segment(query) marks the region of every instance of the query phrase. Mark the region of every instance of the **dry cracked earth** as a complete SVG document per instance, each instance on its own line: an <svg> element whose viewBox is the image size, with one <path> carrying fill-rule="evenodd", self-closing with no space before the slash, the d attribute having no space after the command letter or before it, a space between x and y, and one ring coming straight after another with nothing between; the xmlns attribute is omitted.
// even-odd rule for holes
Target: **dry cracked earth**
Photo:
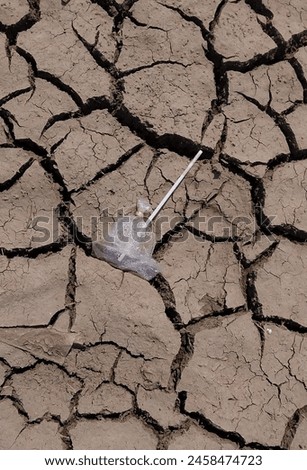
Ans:
<svg viewBox="0 0 307 470"><path fill-rule="evenodd" d="M183 0L64 0L0 0L0 51L1 57L0 96L0 411L0 449L307 449L307 219L306 200L307 178L307 8L305 0ZM107 210L115 217L119 209L132 210L138 197L146 196L154 208L199 148L203 156L163 210L166 221L158 232L154 255L162 270L151 282L118 270L92 256L93 220L103 221ZM44 233L38 230L38 220L44 220Z"/></svg>

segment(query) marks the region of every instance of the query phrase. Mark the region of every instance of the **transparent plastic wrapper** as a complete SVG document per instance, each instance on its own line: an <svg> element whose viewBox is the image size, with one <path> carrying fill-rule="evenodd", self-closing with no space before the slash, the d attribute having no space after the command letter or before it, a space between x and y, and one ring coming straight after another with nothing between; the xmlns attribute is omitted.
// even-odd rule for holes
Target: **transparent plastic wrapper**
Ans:
<svg viewBox="0 0 307 470"><path fill-rule="evenodd" d="M179 177L149 217L145 221L145 214L151 210L149 202L145 199L139 199L137 202L137 209L135 215L125 216L118 218L116 222L113 222L105 238L100 242L97 241L92 243L92 255L97 258L105 261L117 268L122 270L131 272L146 280L152 280L160 271L159 264L154 260L152 256L155 244L155 237L153 231L153 221L173 193L202 154L201 149L190 162L188 166Z"/></svg>
<svg viewBox="0 0 307 470"><path fill-rule="evenodd" d="M122 216L110 225L107 235L103 241L99 242L93 242L92 247L92 253L94 257L104 260L113 266L124 271L132 272L145 280L150 280L156 276L160 271L159 265L152 257L155 244L155 236L152 227L148 228L144 218L144 214L150 211L151 207L148 201L144 199L137 200L137 208L136 215Z"/></svg>

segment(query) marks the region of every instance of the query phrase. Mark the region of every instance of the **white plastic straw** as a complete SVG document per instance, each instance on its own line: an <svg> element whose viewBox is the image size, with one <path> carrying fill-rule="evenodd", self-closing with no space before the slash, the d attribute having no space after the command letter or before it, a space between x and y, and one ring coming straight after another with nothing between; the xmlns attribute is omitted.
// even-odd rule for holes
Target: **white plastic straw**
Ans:
<svg viewBox="0 0 307 470"><path fill-rule="evenodd" d="M180 184L190 170L202 154L202 151L200 150L191 161L187 167L173 185L168 192L164 197L156 208L148 218L145 227L149 225L158 214L168 200Z"/></svg>
<svg viewBox="0 0 307 470"><path fill-rule="evenodd" d="M191 161L187 167L179 177L164 197L156 208L148 218L145 224L145 229L149 225L158 214L168 200L180 184L190 170L202 154L202 151L200 150ZM119 261L121 261L125 258L126 254L124 251L119 257Z"/></svg>

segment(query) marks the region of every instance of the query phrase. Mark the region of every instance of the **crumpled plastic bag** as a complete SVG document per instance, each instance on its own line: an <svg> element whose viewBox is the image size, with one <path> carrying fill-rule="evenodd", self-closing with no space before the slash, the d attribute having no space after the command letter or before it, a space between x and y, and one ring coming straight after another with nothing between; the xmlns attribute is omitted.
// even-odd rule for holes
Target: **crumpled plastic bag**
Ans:
<svg viewBox="0 0 307 470"><path fill-rule="evenodd" d="M110 225L106 237L101 241L96 241L92 243L92 255L97 258L105 261L115 267L124 271L131 272L146 280L152 280L160 271L159 265L152 257L155 244L155 237L151 228L146 228L145 223L144 214L150 210L150 205L146 200L141 199L137 201L137 210L136 215L122 216Z"/></svg>

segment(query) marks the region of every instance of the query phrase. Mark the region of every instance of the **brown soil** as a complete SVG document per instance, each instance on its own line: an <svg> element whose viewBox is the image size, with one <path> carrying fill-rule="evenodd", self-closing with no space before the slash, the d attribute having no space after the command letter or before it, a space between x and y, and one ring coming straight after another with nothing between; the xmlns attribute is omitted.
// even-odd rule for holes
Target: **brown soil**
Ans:
<svg viewBox="0 0 307 470"><path fill-rule="evenodd" d="M136 0L19 0L0 2L0 360L0 427L7 430L0 435L0 449L307 449L307 216L306 201L307 179L307 8L305 0L174 1ZM120 209L132 210L138 197L147 196L154 208L200 147L204 154L162 212L169 219L159 228L154 256L161 265L161 274L149 282L116 269L90 255L94 235L91 217L104 218L106 208L112 216ZM37 217L44 217L44 227L50 237L38 237Z"/></svg>

